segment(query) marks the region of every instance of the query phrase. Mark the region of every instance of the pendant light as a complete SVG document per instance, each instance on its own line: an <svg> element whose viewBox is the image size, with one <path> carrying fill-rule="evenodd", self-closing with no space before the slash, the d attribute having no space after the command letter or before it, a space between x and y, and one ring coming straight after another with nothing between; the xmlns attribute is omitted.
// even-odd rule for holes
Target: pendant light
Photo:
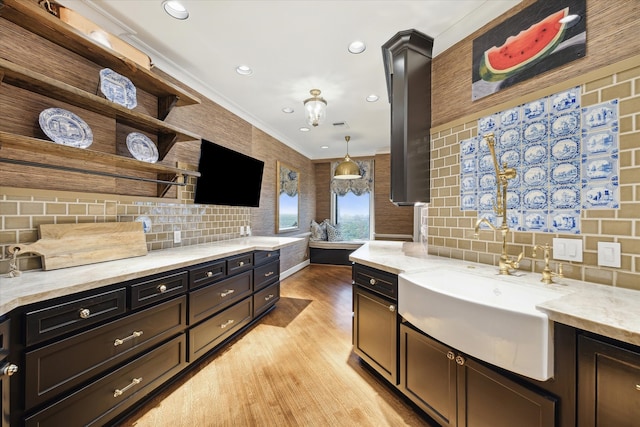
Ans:
<svg viewBox="0 0 640 427"><path fill-rule="evenodd" d="M327 102L324 98L320 97L321 90L317 89L312 89L309 93L313 96L307 99L303 102L304 104L306 115L306 120L309 125L316 127L324 121L326 114L326 110Z"/></svg>
<svg viewBox="0 0 640 427"><path fill-rule="evenodd" d="M350 140L350 136L344 136L347 143L347 153L344 159L336 168L334 174L334 179L357 179L362 177L359 166L349 157L348 150L348 144Z"/></svg>

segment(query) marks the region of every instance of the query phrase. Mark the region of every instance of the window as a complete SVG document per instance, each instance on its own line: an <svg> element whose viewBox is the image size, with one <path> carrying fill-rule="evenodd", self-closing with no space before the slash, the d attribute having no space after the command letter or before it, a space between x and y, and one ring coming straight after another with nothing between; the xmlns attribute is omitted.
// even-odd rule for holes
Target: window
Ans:
<svg viewBox="0 0 640 427"><path fill-rule="evenodd" d="M350 191L343 195L334 194L335 204L334 216L335 214L335 223L339 225L341 234L344 240L369 240L370 236L370 229L371 193L369 192L360 195L356 195Z"/></svg>
<svg viewBox="0 0 640 427"><path fill-rule="evenodd" d="M340 180L332 179L331 183L332 199L332 221L339 226L343 240L368 240L372 237L373 199L373 160L356 161L361 170L362 178L351 180ZM332 175L338 163L334 162L332 166Z"/></svg>

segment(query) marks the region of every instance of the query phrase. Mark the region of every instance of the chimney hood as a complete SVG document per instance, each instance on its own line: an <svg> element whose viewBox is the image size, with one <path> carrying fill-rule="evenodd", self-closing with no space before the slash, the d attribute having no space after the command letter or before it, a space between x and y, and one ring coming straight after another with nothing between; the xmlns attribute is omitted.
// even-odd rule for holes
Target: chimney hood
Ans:
<svg viewBox="0 0 640 427"><path fill-rule="evenodd" d="M413 29L399 32L382 46L383 59L385 70L389 100L391 107L391 189L390 200L397 205L413 205L421 202L428 203L430 199L430 138L431 116L431 66L433 38Z"/></svg>

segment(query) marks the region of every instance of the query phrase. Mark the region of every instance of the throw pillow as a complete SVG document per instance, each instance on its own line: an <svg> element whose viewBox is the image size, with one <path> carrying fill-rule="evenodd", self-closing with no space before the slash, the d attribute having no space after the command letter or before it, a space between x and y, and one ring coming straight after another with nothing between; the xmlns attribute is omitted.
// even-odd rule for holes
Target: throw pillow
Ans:
<svg viewBox="0 0 640 427"><path fill-rule="evenodd" d="M328 241L341 241L344 239L343 238L340 231L338 227L333 225L329 223L327 223L327 231Z"/></svg>
<svg viewBox="0 0 640 427"><path fill-rule="evenodd" d="M327 239L327 235L325 223L319 224L314 220L312 220L311 225L311 235L310 239L316 241L326 241Z"/></svg>

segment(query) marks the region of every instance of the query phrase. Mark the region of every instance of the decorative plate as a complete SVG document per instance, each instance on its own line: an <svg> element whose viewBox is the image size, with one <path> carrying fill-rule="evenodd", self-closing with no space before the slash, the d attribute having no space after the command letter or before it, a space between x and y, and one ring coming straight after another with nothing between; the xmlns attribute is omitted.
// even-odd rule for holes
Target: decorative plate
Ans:
<svg viewBox="0 0 640 427"><path fill-rule="evenodd" d="M42 111L39 116L39 123L42 130L53 142L64 145L80 148L87 148L93 143L93 135L91 130L87 123L74 113L60 108L49 108Z"/></svg>
<svg viewBox="0 0 640 427"><path fill-rule="evenodd" d="M126 140L127 147L131 154L138 160L151 163L157 162L159 155L156 145L145 135L137 132L128 133Z"/></svg>
<svg viewBox="0 0 640 427"><path fill-rule="evenodd" d="M133 109L137 106L136 89L132 82L127 78L119 74L108 68L100 70L100 90L108 100L123 106L129 109Z"/></svg>

